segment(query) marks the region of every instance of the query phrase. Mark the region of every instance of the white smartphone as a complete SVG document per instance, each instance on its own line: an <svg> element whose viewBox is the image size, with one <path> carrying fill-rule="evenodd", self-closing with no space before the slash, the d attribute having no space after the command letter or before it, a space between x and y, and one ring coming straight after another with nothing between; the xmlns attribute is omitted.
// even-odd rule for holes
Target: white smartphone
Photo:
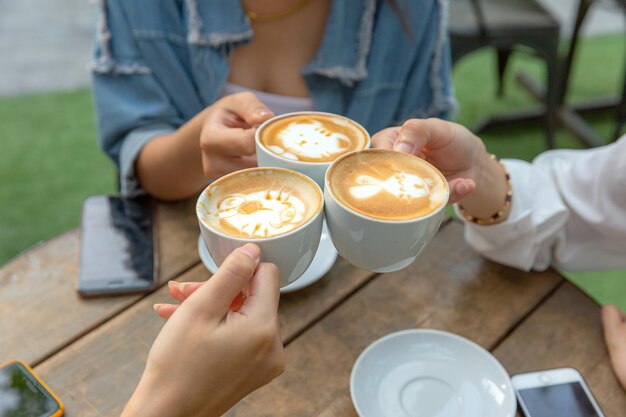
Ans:
<svg viewBox="0 0 626 417"><path fill-rule="evenodd" d="M604 417L604 415L580 373L575 368L560 368L516 375L512 377L512 383L521 409L526 417L553 417L557 416L578 417Z"/></svg>

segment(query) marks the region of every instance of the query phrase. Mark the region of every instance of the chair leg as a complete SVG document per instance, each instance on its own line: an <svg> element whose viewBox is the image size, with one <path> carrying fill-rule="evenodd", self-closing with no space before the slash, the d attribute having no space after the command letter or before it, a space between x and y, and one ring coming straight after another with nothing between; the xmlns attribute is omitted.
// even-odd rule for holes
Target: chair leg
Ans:
<svg viewBox="0 0 626 417"><path fill-rule="evenodd" d="M617 140L621 135L623 129L626 124L626 70L625 72L623 90L622 97L620 102L617 107L617 119L616 130L614 135L614 139Z"/></svg>
<svg viewBox="0 0 626 417"><path fill-rule="evenodd" d="M507 66L512 50L510 49L503 49L497 48L498 72L498 78L497 97L500 98L503 96L504 90L504 78Z"/></svg>
<svg viewBox="0 0 626 417"><path fill-rule="evenodd" d="M546 119L545 123L546 133L546 142L548 149L553 149L555 146L555 137L557 125L557 114L559 99L558 59L556 44L552 56L546 60L547 78L547 90L545 99L546 111Z"/></svg>

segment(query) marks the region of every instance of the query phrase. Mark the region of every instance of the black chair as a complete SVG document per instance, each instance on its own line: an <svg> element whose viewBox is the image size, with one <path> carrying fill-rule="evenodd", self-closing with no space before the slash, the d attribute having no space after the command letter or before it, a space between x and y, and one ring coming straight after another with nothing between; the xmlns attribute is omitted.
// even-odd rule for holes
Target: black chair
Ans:
<svg viewBox="0 0 626 417"><path fill-rule="evenodd" d="M570 74L576 53L582 25L591 7L597 0L579 0L577 12L569 47L560 69L561 73L558 105L560 109L559 115L560 121L573 135L577 137L587 146L602 146L605 142L587 124L579 114L601 110L615 109L616 115L616 129L614 135L614 140L619 137L626 122L626 65L625 69L622 95L616 99L612 97L596 99L572 105L565 102L566 94L568 90ZM535 91L535 95L539 95L537 88L532 86L526 78L525 87ZM626 0L615 0L615 3L621 6L626 13Z"/></svg>
<svg viewBox="0 0 626 417"><path fill-rule="evenodd" d="M556 129L556 115L559 96L558 68L559 23L550 13L534 0L451 0L449 25L452 59L453 64L467 54L484 47L492 47L497 50L498 64L498 96L502 95L504 88L504 76L511 53L515 47L526 46L545 62L547 71L547 94L545 118L546 140L548 148L553 148L555 144L554 138Z"/></svg>
<svg viewBox="0 0 626 417"><path fill-rule="evenodd" d="M625 70L622 97L616 108L616 115L617 121L614 139L618 139L622 133L623 130L626 124L626 67ZM626 13L626 0L619 0L618 2L622 7L624 12Z"/></svg>

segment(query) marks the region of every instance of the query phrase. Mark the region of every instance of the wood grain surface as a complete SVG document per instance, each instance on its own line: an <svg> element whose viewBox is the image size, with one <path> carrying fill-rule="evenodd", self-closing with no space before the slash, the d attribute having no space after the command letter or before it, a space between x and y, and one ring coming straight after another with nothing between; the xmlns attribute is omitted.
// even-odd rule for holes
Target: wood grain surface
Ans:
<svg viewBox="0 0 626 417"><path fill-rule="evenodd" d="M488 349L495 345L561 282L562 278L552 270L540 273L524 273L489 262L468 248L462 237L462 225L452 222L440 232L418 260L406 270L378 276L307 331L287 345L287 368L285 373L269 385L252 394L229 412L227 416L316 416L322 413L338 413L331 407L346 407L344 398L349 397L349 377L354 362L366 346L384 335L404 329L425 327L443 329L468 337Z"/></svg>
<svg viewBox="0 0 626 417"><path fill-rule="evenodd" d="M67 416L117 416L131 394L143 370L149 349L163 324L163 320L156 316L152 308L153 303L171 302L166 286L140 301L121 314L109 321L37 367L36 370L64 401ZM369 280L374 274L350 266L343 260L339 260L327 275L317 283L301 291L282 296L279 311L282 338L284 342L292 339L315 323L344 299ZM199 281L208 279L209 273L202 265L198 265L177 279L181 281Z"/></svg>
<svg viewBox="0 0 626 417"><path fill-rule="evenodd" d="M565 283L531 315L508 337L494 351L495 356L500 360L511 375L519 373L562 367L572 367L579 370L587 382L607 417L623 417L626 413L626 396L613 374L603 338L599 306L586 295L570 283Z"/></svg>
<svg viewBox="0 0 626 417"><path fill-rule="evenodd" d="M75 229L29 251L10 262L0 270L0 352L0 362L15 359L20 359L35 365L74 341L141 299L142 295L134 295L81 299L75 291L77 278L80 247L79 231ZM193 200L182 203L170 204L159 204L157 211L160 260L160 280L162 284L198 262L197 237L199 233Z"/></svg>
<svg viewBox="0 0 626 417"><path fill-rule="evenodd" d="M340 258L323 279L306 289L282 296L279 310L282 339L286 346L287 369L281 377L249 396L229 412L227 416L356 417L349 391L349 377L354 361L366 346L386 334L409 328L437 328L460 334L493 351L510 373L572 365L581 371L609 417L622 417L626 408L626 398L612 372L602 337L598 306L554 271L528 273L511 269L485 260L464 244L462 224L451 222L444 225L431 244L412 266L400 272L379 275L356 269ZM78 269L79 234L73 230L17 258L0 270L0 360L19 358L38 365L35 369L65 402L67 416L115 416L119 414L139 379L149 350L164 322L152 311L152 303L171 302L166 286L150 294L82 300L73 291ZM192 201L158 207L161 285L169 279L196 281L208 279L210 274L199 261L196 245L198 232Z"/></svg>

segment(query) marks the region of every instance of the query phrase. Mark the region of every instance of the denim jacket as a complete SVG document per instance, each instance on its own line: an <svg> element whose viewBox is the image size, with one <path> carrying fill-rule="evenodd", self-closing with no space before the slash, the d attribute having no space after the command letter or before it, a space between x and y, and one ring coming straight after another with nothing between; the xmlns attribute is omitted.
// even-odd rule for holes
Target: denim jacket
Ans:
<svg viewBox="0 0 626 417"><path fill-rule="evenodd" d="M239 2L234 0L100 0L101 10L98 26L92 78L100 145L119 167L122 194L131 194L139 191L133 165L142 146L154 137L171 133L219 97L229 73L229 56L235 48L251 40L253 32ZM321 45L314 59L300 70L316 109L345 115L359 122L371 133L413 117L446 117L454 105L450 85L450 63L446 21L446 0L402 0L398 2L411 32L407 35L398 16L384 0L333 0Z"/></svg>

